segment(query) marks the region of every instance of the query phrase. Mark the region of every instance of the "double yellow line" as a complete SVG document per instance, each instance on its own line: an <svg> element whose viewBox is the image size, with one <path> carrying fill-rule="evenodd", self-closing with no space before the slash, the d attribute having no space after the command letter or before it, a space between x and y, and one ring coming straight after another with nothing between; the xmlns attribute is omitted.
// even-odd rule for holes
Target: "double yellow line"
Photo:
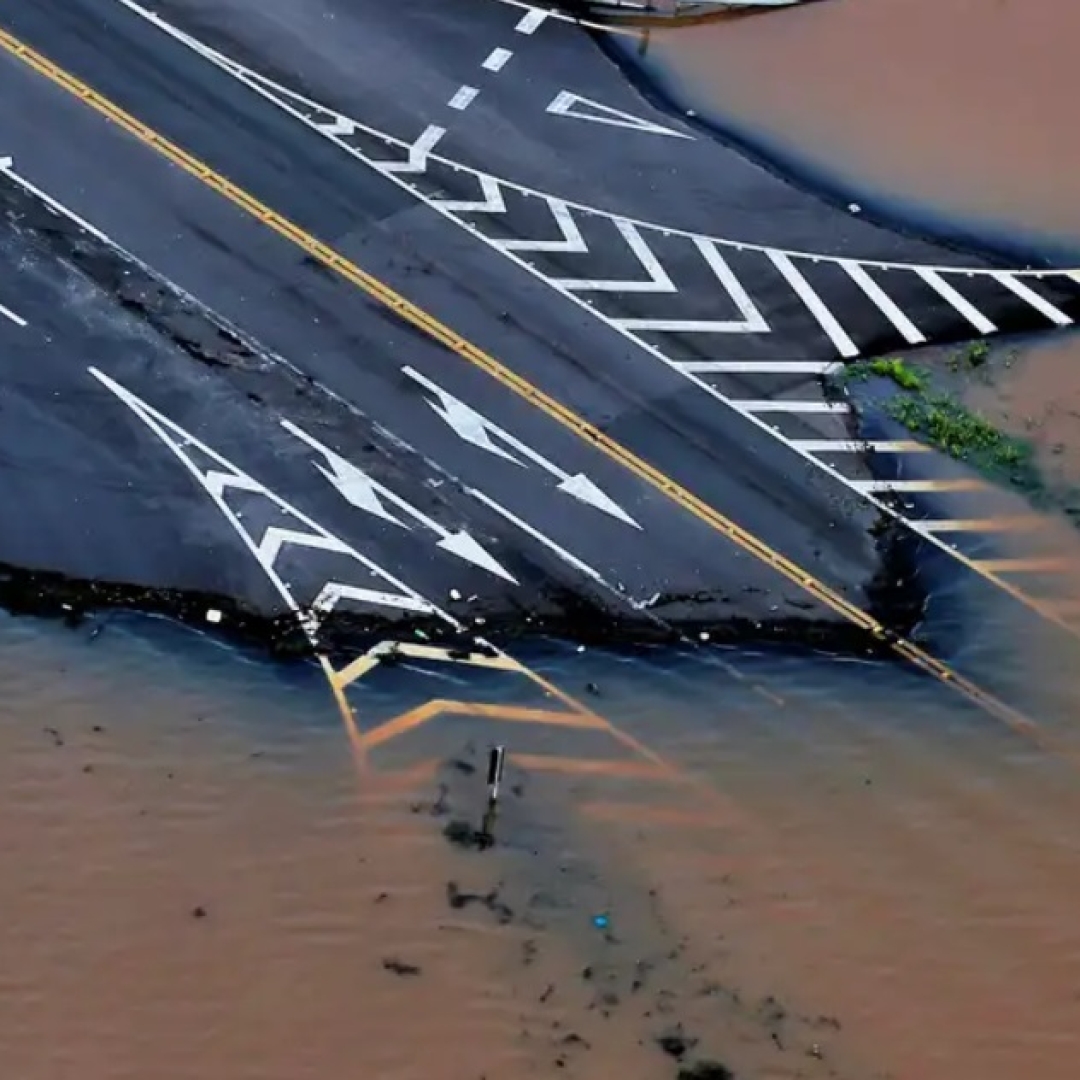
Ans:
<svg viewBox="0 0 1080 1080"><path fill-rule="evenodd" d="M62 88L290 242L523 399L673 501L721 535L766 564L881 642L887 642L897 654L969 698L1015 731L1044 744L1042 733L1034 722L910 642L895 637L877 620L716 510L680 484L414 304L385 284L257 199L14 36L0 28L0 47L42 76Z"/></svg>

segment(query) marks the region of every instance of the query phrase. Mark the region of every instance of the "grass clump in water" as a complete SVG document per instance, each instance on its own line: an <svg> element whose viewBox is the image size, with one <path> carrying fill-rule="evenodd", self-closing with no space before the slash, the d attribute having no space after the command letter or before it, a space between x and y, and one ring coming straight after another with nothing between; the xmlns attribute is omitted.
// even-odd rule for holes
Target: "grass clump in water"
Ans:
<svg viewBox="0 0 1080 1080"><path fill-rule="evenodd" d="M926 376L919 370L900 358L882 358L869 361L861 361L850 365L843 370L846 379L861 379L873 376L890 379L902 389L915 392L923 392L927 386Z"/></svg>
<svg viewBox="0 0 1080 1080"><path fill-rule="evenodd" d="M887 405L892 416L914 433L922 435L936 447L957 460L968 462L986 472L1007 478L1014 483L1036 491L1041 486L1035 465L1033 449L1027 442L1002 433L983 417L969 410L953 398L943 395L920 395L897 397Z"/></svg>

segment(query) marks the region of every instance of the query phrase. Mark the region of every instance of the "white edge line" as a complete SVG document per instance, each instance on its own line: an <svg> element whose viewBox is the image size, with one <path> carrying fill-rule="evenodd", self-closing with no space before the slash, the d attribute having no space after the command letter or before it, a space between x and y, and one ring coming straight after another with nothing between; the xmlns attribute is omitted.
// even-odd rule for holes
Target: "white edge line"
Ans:
<svg viewBox="0 0 1080 1080"><path fill-rule="evenodd" d="M599 313L583 299L556 285L539 270L511 252L503 250L474 226L456 217L433 200L412 188L405 180L386 172L374 161L355 148L321 131L315 122L274 96L257 82L231 69L227 63L222 63L220 67L248 87L323 137L329 138L342 150L396 185L537 279L555 290L567 300L597 318L665 366L675 370L710 397L736 412L760 430L784 444L810 464L851 490L891 518L918 531L918 524L869 491L862 490L835 468L794 446L769 424L752 412L740 410L737 402L691 373L679 371L677 363L655 348ZM920 533L932 544L964 564L975 569L975 564L934 533ZM184 42L184 37L161 20L148 19L160 29ZM357 125L382 140L403 147L407 144L361 125ZM895 268L914 269L914 265L859 260L864 264ZM434 157L438 161L477 176L488 174ZM512 189L547 198L539 193L512 183L499 181ZM129 0L116 1L146 17L147 13ZM1037 276L1052 274L1072 274L1071 270L1025 272ZM737 243L736 247L769 253L771 249ZM970 272L954 267L927 267L923 268L949 272ZM687 231L671 229L670 233L692 238L698 235ZM565 205L596 213L581 205L561 200ZM653 228L647 223L620 219ZM991 271L976 270L969 273L987 274ZM601 212L600 216L614 218L618 216ZM721 241L722 246L731 246L729 242ZM840 262L838 258L829 261Z"/></svg>
<svg viewBox="0 0 1080 1080"><path fill-rule="evenodd" d="M569 551L481 491L467 486L465 492L486 506L555 554L556 556L636 610L643 610L642 605L629 597L610 583L596 570Z"/></svg>
<svg viewBox="0 0 1080 1080"><path fill-rule="evenodd" d="M29 325L27 321L9 308L0 304L0 316L5 317L21 328L25 328Z"/></svg>

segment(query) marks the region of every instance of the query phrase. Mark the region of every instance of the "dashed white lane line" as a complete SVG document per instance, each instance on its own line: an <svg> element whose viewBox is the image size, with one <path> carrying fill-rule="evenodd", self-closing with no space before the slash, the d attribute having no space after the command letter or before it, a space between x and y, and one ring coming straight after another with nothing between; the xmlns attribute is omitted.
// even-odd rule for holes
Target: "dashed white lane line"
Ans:
<svg viewBox="0 0 1080 1080"><path fill-rule="evenodd" d="M448 103L451 108L458 110L463 110L469 106L479 93L477 88L467 85L463 85L457 90Z"/></svg>
<svg viewBox="0 0 1080 1080"><path fill-rule="evenodd" d="M28 324L26 320L10 309L0 304L0 315L6 318L21 328L25 328Z"/></svg>
<svg viewBox="0 0 1080 1080"><path fill-rule="evenodd" d="M542 9L532 8L523 16L515 26L515 30L519 33L526 35L530 35L536 31L544 22L548 17L548 12Z"/></svg>
<svg viewBox="0 0 1080 1080"><path fill-rule="evenodd" d="M500 47L495 47L485 60L482 65L484 69L493 73L498 73L512 57L512 51L508 49Z"/></svg>

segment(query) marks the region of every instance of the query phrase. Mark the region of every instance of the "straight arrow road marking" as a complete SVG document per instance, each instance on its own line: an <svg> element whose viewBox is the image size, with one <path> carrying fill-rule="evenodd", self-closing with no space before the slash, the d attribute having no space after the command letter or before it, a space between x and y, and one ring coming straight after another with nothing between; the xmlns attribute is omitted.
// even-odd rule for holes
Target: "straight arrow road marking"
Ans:
<svg viewBox="0 0 1080 1080"><path fill-rule="evenodd" d="M390 489L289 421L283 419L280 424L293 435L308 445L327 461L329 469L317 462L316 467L352 506L408 530L409 526L388 512L383 504L383 499L439 537L436 546L515 585L520 583L489 552L465 530L452 532Z"/></svg>
<svg viewBox="0 0 1080 1080"><path fill-rule="evenodd" d="M553 115L569 117L646 133L691 140L693 136L656 123L563 89L547 107L546 111Z"/></svg>
<svg viewBox="0 0 1080 1080"><path fill-rule="evenodd" d="M411 367L407 366L401 368L404 374L418 383L438 398L438 403L427 401L431 408L464 440L482 449L521 467L522 462L493 442L492 435L559 480L557 489L637 529L643 528L635 520L583 473L570 474L527 445Z"/></svg>

